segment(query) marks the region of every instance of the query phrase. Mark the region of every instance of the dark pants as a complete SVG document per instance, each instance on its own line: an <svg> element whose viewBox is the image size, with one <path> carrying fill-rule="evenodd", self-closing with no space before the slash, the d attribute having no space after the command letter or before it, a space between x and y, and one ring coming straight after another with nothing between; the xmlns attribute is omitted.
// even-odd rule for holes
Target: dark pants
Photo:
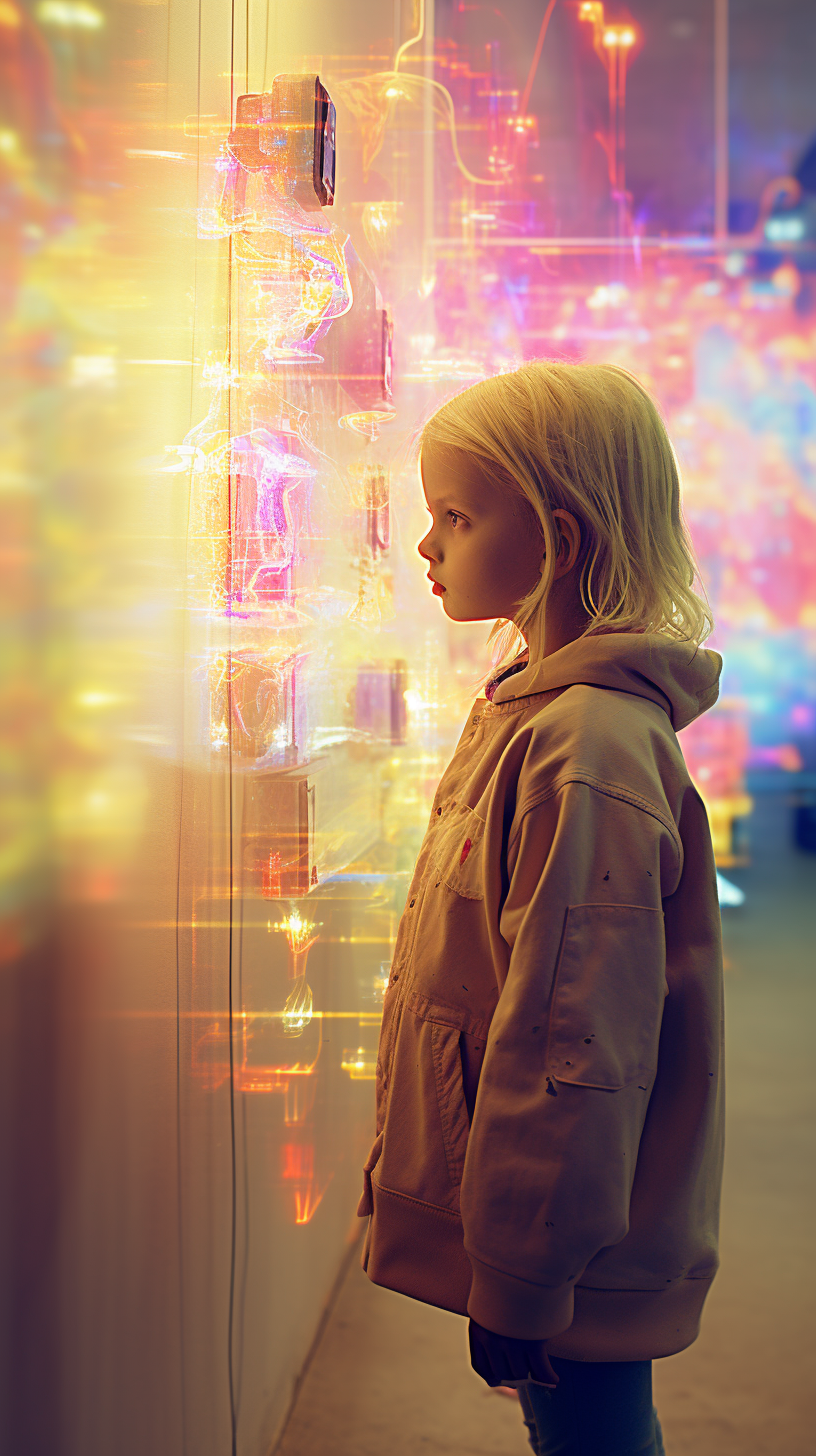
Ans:
<svg viewBox="0 0 816 1456"><path fill-rule="evenodd" d="M653 1405L651 1362L588 1363L550 1357L552 1365L560 1379L554 1391L528 1381L518 1387L520 1401L532 1448L537 1456L665 1456L660 1425Z"/></svg>

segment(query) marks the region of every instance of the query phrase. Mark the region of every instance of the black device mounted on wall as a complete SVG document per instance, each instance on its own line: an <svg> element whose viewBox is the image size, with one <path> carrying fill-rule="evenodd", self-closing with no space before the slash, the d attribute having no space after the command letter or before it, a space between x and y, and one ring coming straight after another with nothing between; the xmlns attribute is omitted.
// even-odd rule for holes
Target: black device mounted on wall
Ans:
<svg viewBox="0 0 816 1456"><path fill-rule="evenodd" d="M263 94L259 135L261 150L267 154L279 175L283 174L288 184L287 191L305 208L332 205L335 191L335 152L336 118L335 108L318 75L284 73L274 78L271 91Z"/></svg>
<svg viewBox="0 0 816 1456"><path fill-rule="evenodd" d="M334 204L336 161L336 110L319 76L312 73L284 73L274 78L270 92L244 94L237 98L235 124L228 137L228 147L233 157L249 172L271 167L280 188L307 210Z"/></svg>

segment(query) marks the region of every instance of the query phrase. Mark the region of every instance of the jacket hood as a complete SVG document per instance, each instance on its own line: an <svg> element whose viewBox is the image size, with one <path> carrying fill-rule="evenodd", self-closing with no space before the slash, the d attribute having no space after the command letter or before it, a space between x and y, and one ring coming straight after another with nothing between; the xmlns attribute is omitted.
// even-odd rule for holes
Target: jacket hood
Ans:
<svg viewBox="0 0 816 1456"><path fill-rule="evenodd" d="M680 731L714 704L718 696L722 659L718 653L654 633L610 633L578 639L545 658L530 663L521 671L499 682L491 700L497 704L577 684L601 686L647 698L665 710L676 733Z"/></svg>

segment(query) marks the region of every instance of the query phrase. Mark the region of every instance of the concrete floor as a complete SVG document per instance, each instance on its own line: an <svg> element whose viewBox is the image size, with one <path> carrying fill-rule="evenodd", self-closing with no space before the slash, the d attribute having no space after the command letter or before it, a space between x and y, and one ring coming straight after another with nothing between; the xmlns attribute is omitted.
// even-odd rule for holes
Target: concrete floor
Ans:
<svg viewBox="0 0 816 1456"><path fill-rule="evenodd" d="M722 1268L707 1305L701 1337L689 1351L655 1364L656 1397L669 1456L815 1456L816 1424L813 1413L816 1259L813 1039L816 969L816 857L790 850L789 813L781 794L758 797L752 828L754 863L749 869L728 875L748 893L744 908L724 911L729 1082L727 1159L722 1231ZM275 1456L522 1456L529 1448L516 1399L487 1388L469 1367L466 1321L371 1285L361 1270L355 1246L305 1373Z"/></svg>

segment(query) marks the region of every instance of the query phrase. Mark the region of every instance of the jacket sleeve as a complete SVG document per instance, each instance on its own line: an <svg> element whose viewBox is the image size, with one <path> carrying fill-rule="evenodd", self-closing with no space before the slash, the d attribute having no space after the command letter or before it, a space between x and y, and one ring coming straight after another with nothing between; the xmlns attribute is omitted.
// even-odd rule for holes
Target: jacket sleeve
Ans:
<svg viewBox="0 0 816 1456"><path fill-rule="evenodd" d="M485 1328L517 1338L544 1339L562 1332L572 1323L574 1286L595 1254L625 1237L638 1147L654 1079L665 993L665 945L661 898L676 885L680 851L667 825L650 810L607 789L572 781L524 814L506 853L505 895L497 897L494 918L494 952L500 989L482 1067L461 1186L461 1207L466 1249L474 1272L467 1312Z"/></svg>

